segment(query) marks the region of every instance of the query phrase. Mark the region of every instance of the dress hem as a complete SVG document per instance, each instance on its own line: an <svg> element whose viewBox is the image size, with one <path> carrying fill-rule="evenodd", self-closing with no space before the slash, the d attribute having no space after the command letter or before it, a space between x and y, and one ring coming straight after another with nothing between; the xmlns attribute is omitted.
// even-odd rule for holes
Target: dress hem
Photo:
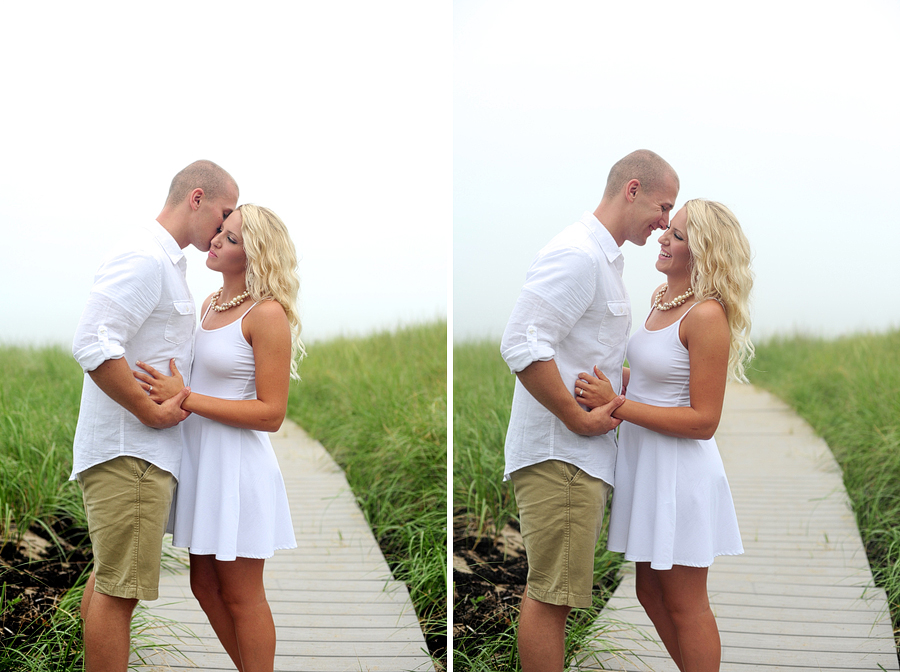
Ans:
<svg viewBox="0 0 900 672"><path fill-rule="evenodd" d="M707 563L675 561L666 564L660 563L655 567L653 558L646 558L628 554L624 551L624 556L626 561L633 562L650 563L652 569L663 571L670 570L674 566L681 566L699 568L707 568L711 566L716 558L722 556L735 556L744 554L744 549L737 551L724 551L715 553L712 558ZM608 548L608 550L615 552L623 553L623 551L617 550L613 548Z"/></svg>
<svg viewBox="0 0 900 672"><path fill-rule="evenodd" d="M173 544L177 548L186 548L191 555L196 555L205 556L214 555L216 560L223 561L233 561L238 558L255 559L268 559L274 556L275 551L296 549L298 547L296 543L292 545L282 546L275 547L269 555L264 555L244 553L229 554L227 557L223 556L221 558L219 552L212 550L196 550L188 546Z"/></svg>

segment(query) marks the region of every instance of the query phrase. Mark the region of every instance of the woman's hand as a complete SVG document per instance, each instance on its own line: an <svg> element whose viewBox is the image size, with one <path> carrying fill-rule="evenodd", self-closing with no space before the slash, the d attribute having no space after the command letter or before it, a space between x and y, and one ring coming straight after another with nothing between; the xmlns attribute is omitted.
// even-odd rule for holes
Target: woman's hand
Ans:
<svg viewBox="0 0 900 672"><path fill-rule="evenodd" d="M184 387L183 377L177 369L174 358L170 362L171 377L164 375L151 366L140 361L135 363L144 371L132 371L133 375L138 381L143 389L148 392L151 400L157 403L161 403L181 392Z"/></svg>
<svg viewBox="0 0 900 672"><path fill-rule="evenodd" d="M595 366L594 371L595 377L583 372L579 374L575 384L575 394L577 401L589 409L593 409L608 404L618 396L613 390L610 382L604 374Z"/></svg>

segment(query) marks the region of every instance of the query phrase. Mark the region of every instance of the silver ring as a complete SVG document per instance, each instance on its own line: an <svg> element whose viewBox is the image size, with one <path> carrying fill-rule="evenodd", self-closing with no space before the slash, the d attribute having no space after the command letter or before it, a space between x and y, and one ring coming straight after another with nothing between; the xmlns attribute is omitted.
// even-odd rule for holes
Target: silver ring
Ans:
<svg viewBox="0 0 900 672"><path fill-rule="evenodd" d="M583 396L583 392L584 392L583 388L578 388L579 392L579 396Z"/></svg>
<svg viewBox="0 0 900 672"><path fill-rule="evenodd" d="M148 392L152 392L152 384L149 388Z"/></svg>

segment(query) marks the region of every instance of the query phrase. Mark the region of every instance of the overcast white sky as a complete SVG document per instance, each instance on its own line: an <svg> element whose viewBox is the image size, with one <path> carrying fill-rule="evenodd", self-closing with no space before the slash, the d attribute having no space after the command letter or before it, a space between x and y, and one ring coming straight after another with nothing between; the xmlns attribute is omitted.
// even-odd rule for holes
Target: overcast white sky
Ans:
<svg viewBox="0 0 900 672"><path fill-rule="evenodd" d="M900 63L900 4L894 0L846 2L780 0L745 3L646 0L640 3L562 0L555 2L461 0L454 3L454 338L500 337L534 254L558 231L598 205L611 164L634 149L651 148L669 161L681 176L679 203L700 196L725 202L740 219L755 252L754 337L799 332L826 336L900 326L897 265L900 169L898 70ZM643 249L626 243L626 281L638 318L662 277L653 267L659 248L655 234Z"/></svg>
<svg viewBox="0 0 900 672"><path fill-rule="evenodd" d="M158 214L173 173L197 158L211 158L233 173L241 188L241 201L271 206L289 224L301 256L301 297L306 339L358 333L446 316L451 272L454 335L499 337L535 252L555 233L597 205L610 164L633 149L647 147L665 156L681 175L680 201L700 196L723 201L737 213L755 249L755 335L798 331L829 335L900 325L894 252L900 215L893 201L900 180L897 75L900 58L900 5L893 0L845 2L641 2L489 0L353 2L158 2L141 6L110 2L27 4L4 7L0 67L4 91L0 125L0 231L4 245L0 342L69 342L98 264L113 236ZM636 306L657 286L655 235L644 249L626 245L626 279ZM189 278L197 301L218 287L218 277L204 267L205 255L189 248Z"/></svg>
<svg viewBox="0 0 900 672"><path fill-rule="evenodd" d="M6 3L0 13L4 35L0 45L0 79L3 89L0 113L0 224L2 239L0 342L70 343L96 269L114 236L159 214L173 174L197 158L211 159L230 171L240 185L240 201L272 207L288 225L301 257L301 309L307 341L447 317L452 217L452 4L414 1L240 2L169 0L146 3L90 2ZM205 268L206 255L188 247L189 280L197 302L219 286L219 276Z"/></svg>

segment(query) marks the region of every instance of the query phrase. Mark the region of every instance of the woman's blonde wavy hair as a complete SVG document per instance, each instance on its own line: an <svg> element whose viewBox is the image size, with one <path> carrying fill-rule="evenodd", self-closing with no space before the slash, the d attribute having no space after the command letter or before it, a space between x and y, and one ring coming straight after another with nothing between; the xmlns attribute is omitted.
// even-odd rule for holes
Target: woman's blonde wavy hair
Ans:
<svg viewBox="0 0 900 672"><path fill-rule="evenodd" d="M753 282L750 245L734 214L725 206L717 202L700 199L686 201L687 215L688 244L691 254L691 283L697 300L718 299L725 309L731 335L728 365L728 379L746 383L745 366L754 356L754 347L749 337L751 324L749 309L750 294Z"/></svg>
<svg viewBox="0 0 900 672"><path fill-rule="evenodd" d="M297 306L297 299L299 291L299 280L296 251L286 226L280 218L270 209L252 204L244 204L238 207L242 217L242 237L247 261L246 284L253 302L270 299L276 301L284 308L290 325L292 351L290 377L299 380L298 364L306 355L306 349L300 337L301 327Z"/></svg>

